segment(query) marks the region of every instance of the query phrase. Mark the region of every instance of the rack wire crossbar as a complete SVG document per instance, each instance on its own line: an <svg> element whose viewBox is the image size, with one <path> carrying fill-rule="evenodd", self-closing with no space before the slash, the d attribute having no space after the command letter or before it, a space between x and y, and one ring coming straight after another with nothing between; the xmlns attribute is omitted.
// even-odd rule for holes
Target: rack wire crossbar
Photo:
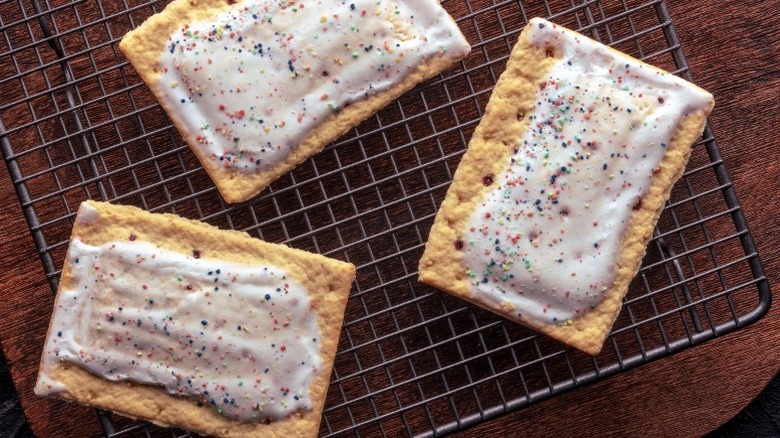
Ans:
<svg viewBox="0 0 780 438"><path fill-rule="evenodd" d="M86 2L82 0L0 0L0 146L52 290L56 288L75 212L80 201L91 198L137 205L151 211L169 211L224 227L245 230L257 237L346 260L359 267L349 302L320 431L320 436L441 436L665 356L741 328L764 316L772 298L753 242L710 126L694 146L690 162L662 215L640 271L624 301L622 312L601 354L593 358L417 282L416 267L435 213L520 30L533 15L545 17L690 80L691 74L664 0L447 0L443 2L473 46L472 54L455 66L409 92L274 183L254 201L227 206L151 94L115 46L120 37L165 6L167 0L125 0L114 2ZM189 436L186 432L165 429L99 411L97 416L107 437L152 436Z"/></svg>

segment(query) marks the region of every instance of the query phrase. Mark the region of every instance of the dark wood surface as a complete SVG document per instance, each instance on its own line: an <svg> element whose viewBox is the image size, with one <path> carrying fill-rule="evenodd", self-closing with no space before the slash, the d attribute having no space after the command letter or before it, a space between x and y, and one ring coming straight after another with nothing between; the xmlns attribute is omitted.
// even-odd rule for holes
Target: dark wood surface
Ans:
<svg viewBox="0 0 780 438"><path fill-rule="evenodd" d="M731 418L755 397L780 368L780 312L773 310L757 324L676 355L571 392L463 432L460 436L581 435L584 430L590 435L661 435L692 436L704 434ZM717 102L711 121L772 286L780 288L780 226L777 190L780 185L780 143L777 132L780 122L780 1L693 2L672 0L668 4L698 84L714 93ZM7 172L0 170L0 229L2 233L0 260L3 298L0 302L0 339L27 416L37 436L95 436L101 433L94 410L34 396L32 389L53 299Z"/></svg>

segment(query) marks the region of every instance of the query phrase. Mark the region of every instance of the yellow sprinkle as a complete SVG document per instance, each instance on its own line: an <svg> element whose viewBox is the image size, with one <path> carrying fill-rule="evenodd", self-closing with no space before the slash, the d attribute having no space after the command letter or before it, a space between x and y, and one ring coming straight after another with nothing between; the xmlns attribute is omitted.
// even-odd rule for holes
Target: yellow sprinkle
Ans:
<svg viewBox="0 0 780 438"><path fill-rule="evenodd" d="M320 18L320 22L323 23L327 21L327 17L326 15L322 15Z"/></svg>

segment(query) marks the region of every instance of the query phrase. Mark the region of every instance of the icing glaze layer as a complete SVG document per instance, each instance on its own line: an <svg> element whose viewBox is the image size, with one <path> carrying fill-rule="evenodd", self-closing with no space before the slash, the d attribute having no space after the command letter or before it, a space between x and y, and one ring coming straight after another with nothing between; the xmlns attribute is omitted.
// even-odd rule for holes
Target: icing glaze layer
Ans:
<svg viewBox="0 0 780 438"><path fill-rule="evenodd" d="M685 115L708 109L712 98L708 93L672 75L638 62L589 39L565 30L545 20L532 19L527 32L532 46L557 59L541 85L532 112L523 115L529 120L527 130L518 140L502 174L490 176L487 182L492 188L470 218L462 239L463 259L472 292L527 320L556 324L569 323L598 304L614 280L622 242L632 211L649 189L654 170L659 166L674 133Z"/></svg>
<svg viewBox="0 0 780 438"><path fill-rule="evenodd" d="M93 207L84 201L79 208L78 214L76 218L76 224L88 225L93 223L97 221L100 217L100 213Z"/></svg>
<svg viewBox="0 0 780 438"><path fill-rule="evenodd" d="M160 86L169 109L187 114L181 118L206 154L226 167L249 172L264 172L285 160L313 129L338 110L397 84L425 60L449 52L466 54L469 47L454 23L436 1L380 2L373 0L357 0L330 2L306 0L275 2L247 0L221 14L212 21L187 24L169 38L168 48L159 60L162 70Z"/></svg>
<svg viewBox="0 0 780 438"><path fill-rule="evenodd" d="M44 395L64 390L48 372L60 362L72 363L108 380L134 382L162 386L171 394L191 398L228 417L244 421L264 421L281 419L295 412L312 409L309 387L320 367L319 350L320 330L307 291L280 268L251 266L216 260L202 259L196 250L191 257L157 247L151 243L136 241L108 243L95 247L74 238L69 251L69 261L74 289L59 291L51 328L53 335L45 347L44 371L35 392Z"/></svg>

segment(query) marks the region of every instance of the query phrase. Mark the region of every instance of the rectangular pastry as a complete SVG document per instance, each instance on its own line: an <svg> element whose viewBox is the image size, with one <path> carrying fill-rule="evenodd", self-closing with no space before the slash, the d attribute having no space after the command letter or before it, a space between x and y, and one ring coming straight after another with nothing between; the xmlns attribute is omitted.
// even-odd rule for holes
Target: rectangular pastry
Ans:
<svg viewBox="0 0 780 438"><path fill-rule="evenodd" d="M317 436L348 295L355 272L354 265L251 238L245 233L224 230L169 214L152 214L133 207L87 201L78 210L34 393L73 400L165 426L174 426L213 436Z"/></svg>
<svg viewBox="0 0 780 438"><path fill-rule="evenodd" d="M228 202L241 202L258 194L271 182L419 83L433 76L468 54L471 49L455 23L436 0L402 1L349 0L345 1L302 0L274 2L255 0L174 0L164 11L153 16L123 38L119 46L161 104Z"/></svg>
<svg viewBox="0 0 780 438"><path fill-rule="evenodd" d="M693 144L703 131L705 119L713 107L713 96L694 85L579 34L536 17L525 27L491 96L484 117L476 129L435 220L419 268L420 280L530 327L588 353L597 355L620 310L622 300L639 268L647 244L672 187L683 172Z"/></svg>

